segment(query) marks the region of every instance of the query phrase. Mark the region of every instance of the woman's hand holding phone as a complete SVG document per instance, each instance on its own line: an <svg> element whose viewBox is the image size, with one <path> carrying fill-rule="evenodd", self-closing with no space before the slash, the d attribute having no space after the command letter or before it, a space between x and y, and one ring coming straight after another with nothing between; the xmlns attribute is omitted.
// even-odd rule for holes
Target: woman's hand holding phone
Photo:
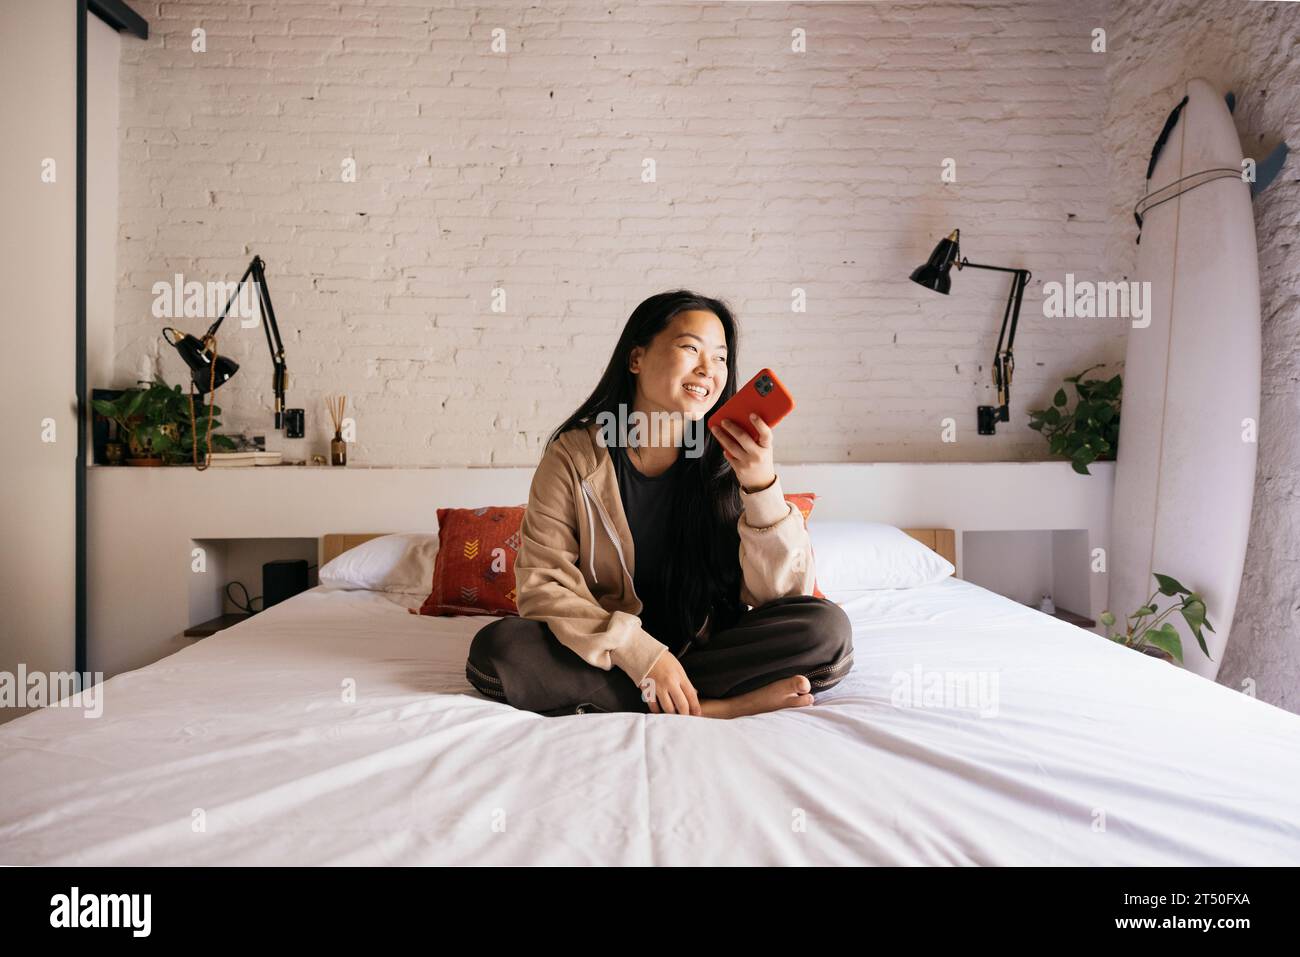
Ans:
<svg viewBox="0 0 1300 957"><path fill-rule="evenodd" d="M794 399L771 369L763 368L707 419L710 430L719 443L743 490L751 493L769 487L775 479L772 443L773 427L794 409Z"/></svg>
<svg viewBox="0 0 1300 957"><path fill-rule="evenodd" d="M751 412L749 419L758 436L755 440L746 430L728 419L717 419L711 427L711 431L723 449L725 458L731 465L742 488L747 491L758 491L770 486L775 479L773 448L773 431L761 417Z"/></svg>

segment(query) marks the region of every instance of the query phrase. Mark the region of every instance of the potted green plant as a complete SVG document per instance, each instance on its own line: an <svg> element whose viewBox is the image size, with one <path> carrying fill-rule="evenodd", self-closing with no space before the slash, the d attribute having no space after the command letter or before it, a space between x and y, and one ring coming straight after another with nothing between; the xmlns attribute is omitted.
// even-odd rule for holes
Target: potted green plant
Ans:
<svg viewBox="0 0 1300 957"><path fill-rule="evenodd" d="M95 410L118 424L119 437L126 436L131 454L126 460L127 465L148 466L182 463L192 459L195 431L202 456L207 454L206 439L210 417L212 429L216 429L221 423L214 417L221 412L219 407L210 407L200 400L194 402L193 432L191 426L189 397L179 385L171 386L159 378L142 388L127 389L114 400L94 400ZM235 445L228 437L212 434L213 449L232 449Z"/></svg>
<svg viewBox="0 0 1300 957"><path fill-rule="evenodd" d="M1108 633L1117 620L1108 609L1099 618L1108 631L1107 637L1113 641L1155 657L1183 662L1183 652L1181 639L1173 623L1163 620L1174 611L1179 612L1197 640L1203 653L1210 658L1202 630L1215 631L1207 617L1204 599L1200 594L1183 586L1177 579L1155 572L1158 587L1145 604L1128 617L1126 630L1122 632ZM1162 611L1157 610L1156 595L1182 598ZM1148 617L1153 620L1144 623Z"/></svg>
<svg viewBox="0 0 1300 957"><path fill-rule="evenodd" d="M144 390L134 388L124 390L114 399L93 399L91 404L95 411L115 424L116 438L106 443L105 454L110 464L119 464L124 460L127 443L134 423L134 418L139 405L143 401Z"/></svg>
<svg viewBox="0 0 1300 957"><path fill-rule="evenodd" d="M152 382L145 388L136 409L129 435L129 446L133 456L126 460L128 465L145 466L162 466L177 445L180 416L173 397L179 397L179 385L175 391L160 379Z"/></svg>
<svg viewBox="0 0 1300 957"><path fill-rule="evenodd" d="M1122 379L1118 374L1107 380L1097 379L1083 380L1083 376L1101 366L1094 366L1064 380L1073 385L1078 402L1072 410L1067 409L1070 400L1064 388L1057 389L1052 406L1042 410L1030 410L1029 427L1040 432L1048 439L1050 452L1054 455L1064 455L1070 459L1073 471L1089 476L1088 465L1094 461L1111 461L1115 459L1118 444Z"/></svg>

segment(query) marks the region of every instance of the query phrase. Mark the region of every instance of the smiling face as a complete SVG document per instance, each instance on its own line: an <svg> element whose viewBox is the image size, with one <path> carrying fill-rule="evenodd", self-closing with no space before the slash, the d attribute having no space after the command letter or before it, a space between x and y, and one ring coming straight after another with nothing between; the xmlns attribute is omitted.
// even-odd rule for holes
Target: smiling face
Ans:
<svg viewBox="0 0 1300 957"><path fill-rule="evenodd" d="M661 411L677 412L691 419L699 419L714 406L727 381L727 347L724 327L716 315L706 310L689 310L677 314L647 347L634 347L629 356L629 368L637 377L635 408L648 412Z"/></svg>

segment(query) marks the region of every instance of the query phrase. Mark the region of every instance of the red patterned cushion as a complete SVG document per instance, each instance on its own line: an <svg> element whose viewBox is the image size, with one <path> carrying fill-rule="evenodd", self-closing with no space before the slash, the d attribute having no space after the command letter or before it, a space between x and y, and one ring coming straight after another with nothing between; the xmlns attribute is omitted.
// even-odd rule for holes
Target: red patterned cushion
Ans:
<svg viewBox="0 0 1300 957"><path fill-rule="evenodd" d="M436 558L431 592L417 613L424 615L517 615L514 563L521 542L520 529L525 509L523 505L508 507L490 507L474 509L438 509L439 545Z"/></svg>
<svg viewBox="0 0 1300 957"><path fill-rule="evenodd" d="M784 495L785 499L793 504L802 515L806 526L810 518L815 503L816 493L789 493ZM814 580L814 588L813 597L825 599L826 597L817 586Z"/></svg>

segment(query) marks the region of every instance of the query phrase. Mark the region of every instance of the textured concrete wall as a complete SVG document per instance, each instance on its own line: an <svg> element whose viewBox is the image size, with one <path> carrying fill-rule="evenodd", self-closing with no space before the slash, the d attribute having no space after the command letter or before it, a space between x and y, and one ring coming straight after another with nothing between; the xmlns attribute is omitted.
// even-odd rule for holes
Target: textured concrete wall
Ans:
<svg viewBox="0 0 1300 957"><path fill-rule="evenodd" d="M1104 129L1111 166L1114 231L1109 254L1118 272L1131 271L1136 261L1132 205L1141 193L1151 145L1188 79L1200 76L1237 95L1235 122L1246 154L1261 158L1280 138L1300 149L1300 4L1125 0L1113 4L1109 15L1108 104ZM1300 409L1300 313L1300 175L1293 155L1277 181L1254 201L1259 256L1263 331L1263 372L1258 471L1246 567L1230 640L1217 681L1240 690L1251 680L1258 698L1300 713L1300 435L1295 426Z"/></svg>
<svg viewBox="0 0 1300 957"><path fill-rule="evenodd" d="M308 439L292 443L270 431L270 364L260 332L226 323L219 345L245 367L219 394L228 425L256 425L292 457L329 450L324 394L348 393L357 419L356 464L533 465L544 437L590 391L630 310L649 294L681 285L728 300L743 322L742 373L776 367L800 404L777 449L785 461L1006 460L1047 458L1046 442L1026 426L1028 408L1045 406L1063 376L1122 354L1123 323L1043 320L1040 284L1067 272L1096 279L1104 266L1107 198L1101 137L1105 59L1088 48L1103 6L1095 2L817 4L589 2L378 3L168 3L148 5L150 41L125 45L122 69L122 209L116 369L120 384L133 381L142 356L163 349L162 372L176 382L184 370L150 314L152 284L178 272L201 281L238 278L252 251L264 256L293 379L288 404L307 408ZM1018 341L1013 418L994 439L975 435L975 405L993 401L989 370L1009 281L995 273L965 271L945 298L907 282L907 274L952 227L961 227L970 259L1033 269ZM941 182L943 159L955 160L956 183ZM942 442L943 419L954 419L957 442ZM493 288L505 290L505 313L492 312ZM793 31L806 31L806 52L792 52ZM356 160L356 182L343 182L342 163ZM206 52L192 51L194 29L205 30ZM791 311L797 289L807 294L807 312ZM492 52L495 30L504 30L505 53ZM208 323L192 317L177 323L197 333ZM655 161L655 182L643 182L644 161Z"/></svg>

